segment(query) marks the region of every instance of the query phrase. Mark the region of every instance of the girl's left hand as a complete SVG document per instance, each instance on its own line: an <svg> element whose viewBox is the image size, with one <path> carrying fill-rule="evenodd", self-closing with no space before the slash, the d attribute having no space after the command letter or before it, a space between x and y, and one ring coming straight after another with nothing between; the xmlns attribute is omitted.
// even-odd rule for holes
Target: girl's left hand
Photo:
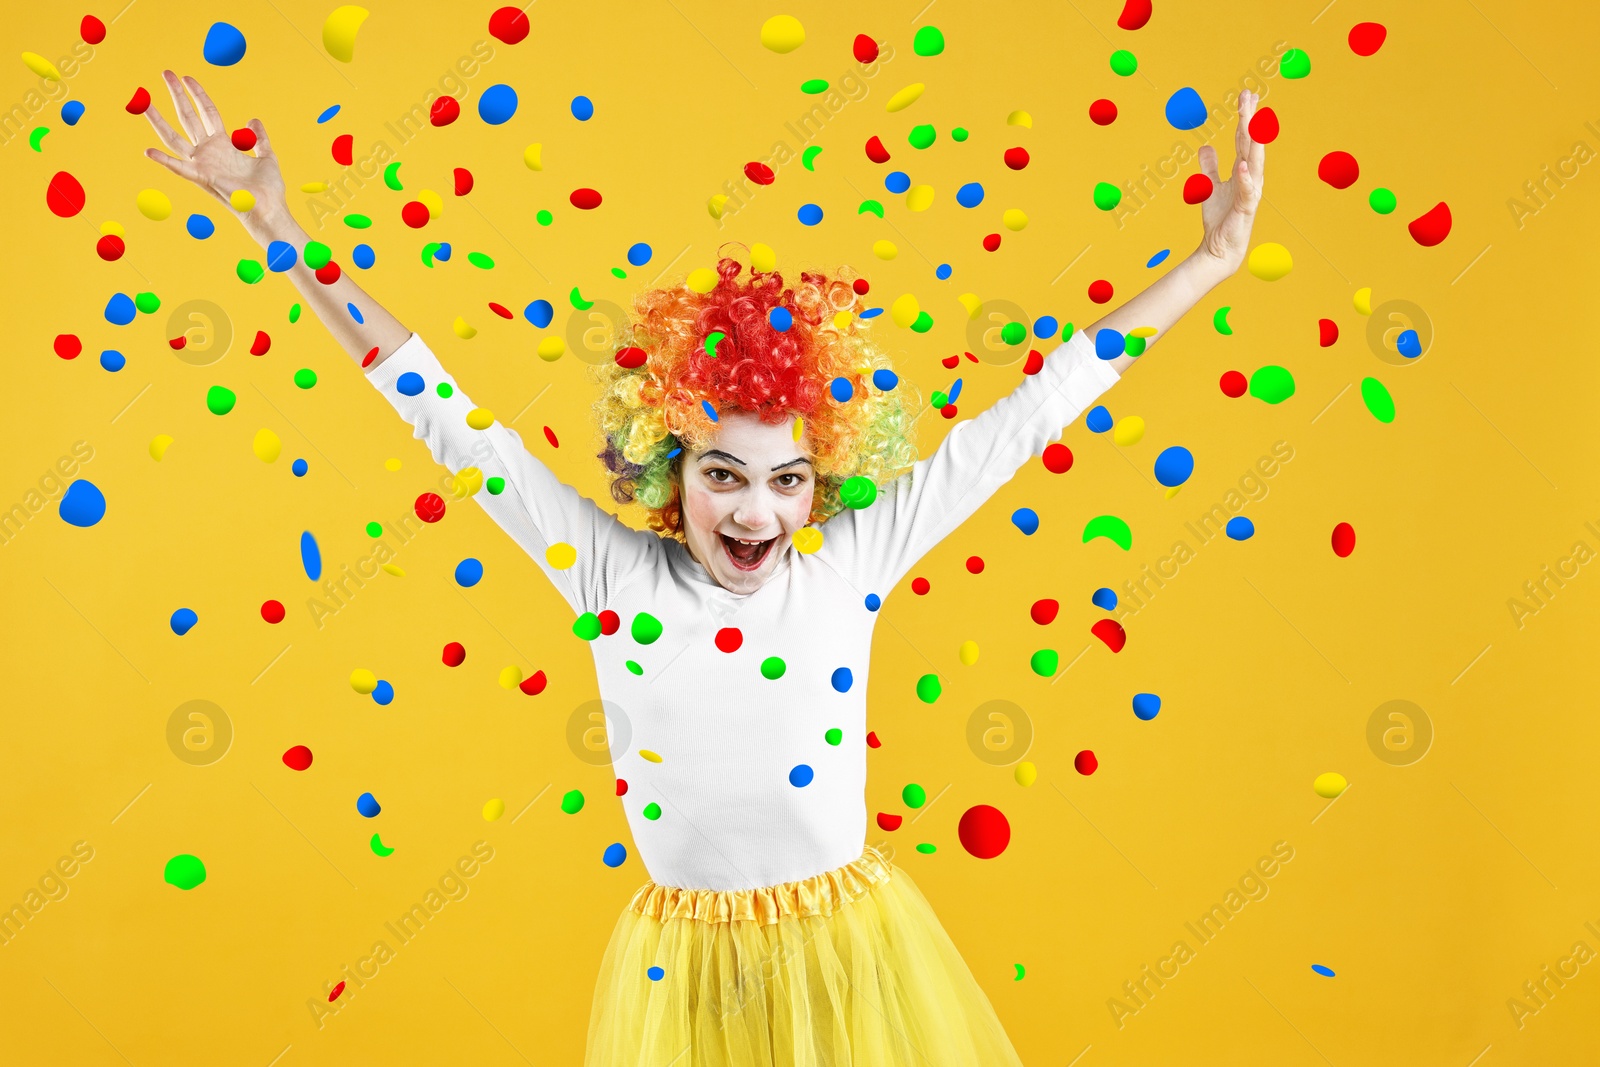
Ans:
<svg viewBox="0 0 1600 1067"><path fill-rule="evenodd" d="M1212 195L1201 204L1204 232L1199 251L1214 259L1227 275L1234 274L1243 263L1248 252L1251 232L1257 208L1261 199L1264 174L1264 145L1251 139L1247 128L1257 109L1258 95L1244 90L1238 97L1239 116L1235 140L1236 160L1231 179L1220 181L1215 148L1209 145L1200 147L1198 156L1201 169L1213 182Z"/></svg>

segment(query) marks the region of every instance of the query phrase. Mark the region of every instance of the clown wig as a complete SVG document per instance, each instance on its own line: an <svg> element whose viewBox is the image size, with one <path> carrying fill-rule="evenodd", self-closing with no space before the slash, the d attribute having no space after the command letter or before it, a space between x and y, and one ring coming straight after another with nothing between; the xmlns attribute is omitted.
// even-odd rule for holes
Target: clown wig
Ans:
<svg viewBox="0 0 1600 1067"><path fill-rule="evenodd" d="M710 449L717 427L702 401L719 414L735 409L757 414L765 424L803 422L817 479L809 521L822 522L844 508L838 489L848 477L863 476L882 487L910 469L918 457L909 432L920 400L902 384L883 391L872 383L874 371L891 369L888 357L874 344L858 315L866 283L851 284L855 273L846 268L837 276L801 271L798 284L787 286L780 272L754 272L743 282L739 260L719 258L715 288L702 294L683 286L642 291L635 298L632 324L622 332L616 361L596 370L601 393L594 410L607 447L599 456L610 472L612 496L620 503L637 503L647 511L648 528L682 541L684 537L679 474L686 454ZM786 331L774 327L772 311L782 308L793 319ZM848 382L848 400L836 400L834 382ZM708 353L707 340L716 331L724 335Z"/></svg>

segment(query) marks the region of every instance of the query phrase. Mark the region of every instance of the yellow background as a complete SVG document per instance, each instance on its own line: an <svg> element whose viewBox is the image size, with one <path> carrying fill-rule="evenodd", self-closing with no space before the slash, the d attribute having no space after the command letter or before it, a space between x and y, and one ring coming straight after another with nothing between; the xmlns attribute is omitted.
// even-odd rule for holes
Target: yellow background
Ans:
<svg viewBox="0 0 1600 1067"><path fill-rule="evenodd" d="M1128 182L1187 140L1161 118L1166 96L1189 84L1215 105L1283 41L1312 55L1310 78L1261 82L1282 123L1254 236L1290 248L1296 270L1270 286L1242 273L1214 292L1105 401L1148 422L1145 440L1123 449L1074 425L1068 476L1031 466L916 568L933 592L887 597L872 672L870 811L896 811L908 780L939 798L890 840L966 957L1028 1063L1547 1064L1591 1057L1600 1029L1600 968L1590 962L1520 1025L1506 1003L1582 942L1600 952L1600 866L1593 843L1593 640L1600 581L1587 564L1519 627L1506 603L1600 528L1593 450L1599 176L1584 166L1520 224L1506 203L1600 127L1589 4L1307 2L1161 3L1144 31L1117 30L1117 5L804 4L805 46L777 56L756 39L771 7L689 1L533 5L531 38L510 48L487 36L488 5L376 4L347 67L321 51L322 6L294 0L215 7L135 0L66 86L89 110L75 129L46 107L44 152L6 143L8 353L0 507L19 503L79 440L111 508L94 529L69 528L48 505L2 548L6 682L0 905L19 901L78 840L94 855L0 953L9 1063L578 1063L601 948L643 868L601 866L602 847L628 837L609 774L567 751L568 713L597 694L590 660L558 595L478 509L464 502L397 552L405 579L381 575L317 628L295 546L301 529L316 531L330 571L371 554L364 523L398 518L442 473L314 320L285 321L294 293L280 277L246 288L232 266L257 250L214 202L139 155L154 137L123 105L141 83L170 116L161 68L199 75L232 128L262 117L292 184L335 177L327 144L342 131L396 148L407 195L372 181L353 200L377 225L317 230L344 263L359 238L379 251L365 287L431 344L475 400L509 420L564 479L603 499L581 361L539 362L528 322L496 320L484 305L550 299L565 323L569 288L624 304L637 285L711 263L719 240L766 241L783 267L856 265L883 301L914 291L937 321L930 334L878 328L924 397L954 379L936 360L971 346L956 295L969 291L1086 324L1089 280L1113 280L1119 302L1147 283L1149 255L1192 248L1200 227L1173 181L1122 227L1089 203L1095 181ZM810 109L803 78L840 79L859 31L896 49L823 131L815 174L791 163L720 231L703 205ZM455 900L319 1028L307 1005L358 958L480 838L495 851ZM1015 700L1033 720L1039 782L1028 790L966 749L966 717L986 699ZM1090 643L1091 590L1136 578L1182 538L1197 555L1135 616L1120 656ZM1436 340L1413 367L1380 362L1351 303L1359 287L1425 308ZM1247 513L1256 538L1199 545L1185 530L1280 440L1294 449ZM462 120L400 146L382 128L426 96L478 40L494 50L467 85ZM191 298L218 302L237 331L231 353L209 368L185 365L165 346L168 311ZM167 749L167 718L191 698L219 703L236 731L225 759L192 767ZM1367 748L1367 718L1395 698L1424 708L1436 737L1420 763L1391 767ZM76 39L76 9L29 4L7 16L5 51L65 56ZM1210 945L1185 931L1281 840L1295 854ZM956 842L957 817L975 802L1005 809L1014 839L1000 859L976 861ZM1291 367L1299 391L1279 407L1220 395L1218 375L1268 363ZM1183 939L1196 955L1120 1029L1107 1002ZM860 151L873 133L939 200L912 216ZM1179 442L1198 456L1196 476L1169 502L1149 475L1157 451ZM1019 381L1019 368L963 365L965 418ZM200 42L217 17L241 26L250 49L232 69L204 65ZM43 190L58 168L84 181L89 207L75 220L46 213ZM100 317L110 293L150 290L164 307L119 330ZM421 186L443 193L446 213L421 235L400 226L400 204ZM477 94L497 81L516 86L522 107L499 128L477 120ZM1455 231L1436 249L1415 245L1404 224L1445 199ZM1317 181L1317 159L1338 147L1359 158L1361 181L1341 193ZM1133 551L1077 538L1084 520L1109 511L1131 522ZM210 877L188 894L162 883L164 861L184 851L202 857ZM1370 17L1390 26L1383 51L1361 60L1344 43L1350 25ZM1354 382L1385 380L1400 414L1390 426L1367 415ZM357 666L393 681L399 698L381 708L346 684ZM510 664L551 677L537 699L499 688L497 672ZM92 252L101 221L127 226L128 255L108 265ZM1053 684L1029 673L1027 655L1048 645L1074 665ZM133 209L146 186L172 196L174 216L155 224ZM933 23L950 42L938 59L911 53L913 29ZM641 239L657 258L623 282L606 273ZM457 259L429 272L416 259L422 239L452 240ZM19 104L40 83L12 58L0 94ZM1062 618L1042 633L1026 616L1035 596L1059 597ZM283 436L284 456L264 466L249 446L261 426ZM1352 784L1328 811L1310 783L1330 769ZM487 580L460 592L450 573L469 554L485 561ZM909 111L886 115L887 97L916 80L929 89ZM912 692L930 660L946 683L933 707ZM954 187L975 179L990 191L976 212L954 207ZM1356 527L1356 553L1338 560L1327 541L1337 521ZM1136 721L1127 702L1140 690L1164 697L1157 720ZM50 352L55 333L82 335L86 354L68 363ZM601 189L605 205L580 215L565 200L578 185ZM1109 72L1107 53L1125 45L1142 63L1131 79ZM203 409L212 383L240 394L226 418ZM1008 516L1034 506L1044 526L1024 544ZM452 166L475 171L470 205L450 195ZM191 210L219 221L203 244L183 233ZM297 776L278 757L303 742L317 763ZM1085 117L1099 95L1122 108L1109 129ZM1401 202L1386 218L1363 203L1378 184ZM183 639L166 622L182 605L201 617ZM920 154L904 138L925 121L940 139ZM469 649L458 671L437 662L448 639ZM269 596L290 608L277 628L256 615ZM385 805L370 823L352 809L367 789ZM1339 322L1338 345L1317 347L1317 318ZM918 424L929 452L948 427L932 415ZM1013 143L1033 155L1025 172L999 165ZM854 214L866 195L886 201L889 220ZM578 92L597 103L587 125L566 110ZM106 346L129 357L117 375L95 365ZM572 787L590 798L577 817L556 807ZM1093 778L1072 772L1080 748L1100 756ZM828 212L815 229L794 220L809 200ZM1008 206L1033 220L1017 234L998 226ZM522 148L543 142L545 170L524 168ZM380 861L366 845L374 828L397 850ZM247 354L256 328L273 334L270 355ZM146 450L159 432L176 440L160 464ZM474 248L498 261L492 274L464 262ZM956 654L969 637L984 651L971 669ZM481 330L470 342L450 332L458 314ZM871 256L879 238L901 246L892 263ZM310 392L290 383L300 366L321 376ZM488 824L479 809L495 796L509 813ZM1208 320L1233 305L1231 338Z"/></svg>

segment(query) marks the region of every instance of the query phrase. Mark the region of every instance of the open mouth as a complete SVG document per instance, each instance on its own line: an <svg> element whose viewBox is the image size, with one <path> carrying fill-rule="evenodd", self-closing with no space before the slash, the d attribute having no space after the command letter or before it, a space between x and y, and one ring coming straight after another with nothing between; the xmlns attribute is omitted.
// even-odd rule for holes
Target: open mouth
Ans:
<svg viewBox="0 0 1600 1067"><path fill-rule="evenodd" d="M719 535L729 559L738 570L753 571L761 566L777 539L774 538L762 541L748 541L730 537L726 535Z"/></svg>

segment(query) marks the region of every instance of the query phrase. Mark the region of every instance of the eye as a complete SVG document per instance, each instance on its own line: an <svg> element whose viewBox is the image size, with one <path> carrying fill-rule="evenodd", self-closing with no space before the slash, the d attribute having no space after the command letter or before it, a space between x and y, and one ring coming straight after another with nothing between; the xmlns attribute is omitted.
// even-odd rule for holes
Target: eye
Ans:
<svg viewBox="0 0 1600 1067"><path fill-rule="evenodd" d="M783 485L784 488L796 488L803 484L805 479L804 475L799 474L792 472L787 472L779 476L779 480ZM788 478L795 479L790 482L783 482L782 480Z"/></svg>
<svg viewBox="0 0 1600 1067"><path fill-rule="evenodd" d="M717 484L731 484L731 480L735 480L732 472L724 468L713 468L704 472L707 478ZM728 479L719 478L718 475L729 475Z"/></svg>

